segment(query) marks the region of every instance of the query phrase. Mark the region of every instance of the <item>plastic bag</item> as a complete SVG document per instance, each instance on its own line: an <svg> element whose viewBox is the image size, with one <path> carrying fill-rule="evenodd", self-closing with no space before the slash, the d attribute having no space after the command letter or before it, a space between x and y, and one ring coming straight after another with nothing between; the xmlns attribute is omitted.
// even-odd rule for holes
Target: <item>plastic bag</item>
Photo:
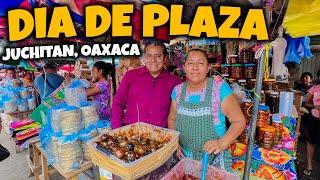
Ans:
<svg viewBox="0 0 320 180"><path fill-rule="evenodd" d="M73 80L71 84L67 87L65 88L64 92L65 96L65 100L67 104L71 106L80 107L83 102L87 102L87 99L85 87L87 87L87 84L80 80Z"/></svg>
<svg viewBox="0 0 320 180"><path fill-rule="evenodd" d="M113 129L111 128L111 124L109 120L99 120L96 125L97 129L99 134L103 134L105 131Z"/></svg>
<svg viewBox="0 0 320 180"><path fill-rule="evenodd" d="M310 39L309 37L293 38L289 36L288 38L287 36L287 42L288 44L286 52L284 59L284 64L288 63L293 62L291 63L299 64L301 63L301 59L305 58L309 59L313 56L311 52L310 45Z"/></svg>
<svg viewBox="0 0 320 180"><path fill-rule="evenodd" d="M58 162L60 166L61 167L66 171L79 168L80 166L83 162L83 154L80 141L77 137L73 136L75 137L68 137L58 138L57 144L56 145L58 158Z"/></svg>
<svg viewBox="0 0 320 180"><path fill-rule="evenodd" d="M19 93L21 98L26 98L24 99L29 98L31 97L31 93L29 89L25 88L20 88Z"/></svg>
<svg viewBox="0 0 320 180"><path fill-rule="evenodd" d="M76 133L78 133L80 129L81 131L81 116L80 109L72 106L66 106L60 113L60 122L62 133L64 136Z"/></svg>
<svg viewBox="0 0 320 180"><path fill-rule="evenodd" d="M53 134L51 126L48 124L43 124L39 133L39 137L42 149L43 149L46 155L48 163L48 165L51 165L57 162L57 159L54 157L56 157L54 153L56 152L53 147L53 143L52 138L54 137Z"/></svg>
<svg viewBox="0 0 320 180"><path fill-rule="evenodd" d="M82 103L80 108L81 110L82 124L82 128L86 129L91 125L95 125L99 119L98 111L98 107L96 103L92 102L84 102L86 103Z"/></svg>
<svg viewBox="0 0 320 180"><path fill-rule="evenodd" d="M16 112L18 109L17 103L15 99L11 99L9 100L4 102L4 112L8 114L11 113Z"/></svg>
<svg viewBox="0 0 320 180"><path fill-rule="evenodd" d="M37 106L36 100L35 97L31 97L27 99L28 105L29 110L32 110L36 108Z"/></svg>
<svg viewBox="0 0 320 180"><path fill-rule="evenodd" d="M91 160L90 156L90 152L89 147L87 143L87 141L91 140L91 139L96 137L98 136L98 132L95 126L93 125L90 126L90 127L84 130L80 131L79 135L79 139L80 139L82 144L82 148L84 160L90 161Z"/></svg>
<svg viewBox="0 0 320 180"><path fill-rule="evenodd" d="M20 112L24 112L29 110L28 106L28 102L27 99L18 99L17 102L18 111Z"/></svg>

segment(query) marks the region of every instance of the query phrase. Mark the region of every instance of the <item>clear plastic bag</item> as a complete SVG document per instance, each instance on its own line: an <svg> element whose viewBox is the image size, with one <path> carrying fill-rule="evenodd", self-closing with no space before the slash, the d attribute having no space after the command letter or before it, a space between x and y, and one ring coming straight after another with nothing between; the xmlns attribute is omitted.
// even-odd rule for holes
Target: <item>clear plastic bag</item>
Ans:
<svg viewBox="0 0 320 180"><path fill-rule="evenodd" d="M16 112L18 109L17 103L15 99L11 99L9 100L4 102L4 112L8 114L11 113Z"/></svg>
<svg viewBox="0 0 320 180"><path fill-rule="evenodd" d="M68 106L60 112L60 122L62 133L65 136L72 134L77 133L81 130L81 116L80 109L75 107L69 106Z"/></svg>
<svg viewBox="0 0 320 180"><path fill-rule="evenodd" d="M29 110L28 105L28 103L27 99L18 99L17 102L17 108L19 112L25 112Z"/></svg>
<svg viewBox="0 0 320 180"><path fill-rule="evenodd" d="M99 120L96 125L97 129L99 134L103 134L104 132L112 129L111 126L111 124L109 120Z"/></svg>
<svg viewBox="0 0 320 180"><path fill-rule="evenodd" d="M66 171L79 168L83 162L83 154L80 140L76 137L78 136L67 136L69 137L63 136L65 137L58 138L57 144L56 144L58 159L58 163L62 169L63 168Z"/></svg>
<svg viewBox="0 0 320 180"><path fill-rule="evenodd" d="M31 97L31 93L29 89L25 88L20 88L20 89L19 93L21 98L25 98L26 99Z"/></svg>
<svg viewBox="0 0 320 180"><path fill-rule="evenodd" d="M82 103L87 102L86 90L85 89L87 86L87 84L83 82L85 81L79 80L73 80L71 84L67 87L65 88L64 92L65 96L65 100L67 104L71 106L80 107Z"/></svg>
<svg viewBox="0 0 320 180"><path fill-rule="evenodd" d="M89 150L89 146L87 145L87 141L91 140L91 139L96 137L98 136L98 132L95 126L93 125L90 126L90 127L81 131L80 131L79 135L79 139L80 139L82 144L82 148L84 159L85 160L89 161L91 160Z"/></svg>
<svg viewBox="0 0 320 180"><path fill-rule="evenodd" d="M36 100L35 97L31 97L27 99L28 102L28 106L29 110L32 110L36 108L37 106Z"/></svg>
<svg viewBox="0 0 320 180"><path fill-rule="evenodd" d="M81 110L82 124L82 128L86 129L91 125L95 125L99 119L98 110L97 104L93 102L84 102L86 103L82 103L80 108Z"/></svg>

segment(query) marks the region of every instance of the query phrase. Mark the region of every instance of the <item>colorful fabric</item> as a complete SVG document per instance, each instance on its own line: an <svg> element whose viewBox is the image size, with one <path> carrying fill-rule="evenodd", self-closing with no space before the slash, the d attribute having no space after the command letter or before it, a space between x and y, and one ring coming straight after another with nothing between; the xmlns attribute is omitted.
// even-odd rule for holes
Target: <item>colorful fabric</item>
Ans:
<svg viewBox="0 0 320 180"><path fill-rule="evenodd" d="M15 121L10 124L10 128L12 129L16 129L33 123L35 122L32 120L28 120L30 119L26 120L20 121Z"/></svg>
<svg viewBox="0 0 320 180"><path fill-rule="evenodd" d="M224 134L225 130L225 117L222 112L220 105L219 107L218 105L225 100L228 96L232 95L233 92L229 85L219 76L215 76L213 80L214 80L213 86L215 86L221 84L220 90L221 91L216 93L215 91L212 91L212 96L211 101L213 105L213 106L217 106L212 108L212 110L214 110L218 109L219 114L218 115L219 117L214 119L215 129L218 135L221 136ZM204 101L205 99L206 88L203 89L197 92L188 92L187 91L185 100L189 103L194 104L196 104ZM172 100L177 102L177 104L179 103L182 90L182 84L176 86L173 91L171 95ZM214 101L216 101L216 97L220 97L219 103ZM214 112L211 113L215 114Z"/></svg>
<svg viewBox="0 0 320 180"><path fill-rule="evenodd" d="M110 102L111 96L111 89L110 84L106 81L102 82L100 82L96 83L96 87L100 90L100 94L98 94L93 97L94 101L98 103L99 109L99 114L101 119L109 119L111 114Z"/></svg>
<svg viewBox="0 0 320 180"><path fill-rule="evenodd" d="M167 127L167 121L170 108L171 100L170 96L174 87L182 82L179 78L173 75L166 71L164 71L156 78L153 77L147 69L144 67L138 69L132 70L127 72L122 80L114 99L112 107L112 118L111 123L113 128L117 128L119 127L137 122L139 117L141 122L145 122L153 125L163 127Z"/></svg>
<svg viewBox="0 0 320 180"><path fill-rule="evenodd" d="M320 105L320 85L316 85L314 86L309 89L309 93L313 95L313 104L316 105ZM314 109L311 110L312 115L315 117L319 118L320 116L319 117L319 112L318 110L314 108Z"/></svg>
<svg viewBox="0 0 320 180"><path fill-rule="evenodd" d="M14 131L18 131L34 128L39 128L40 127L38 123L36 122L28 125L23 126L19 128L14 129Z"/></svg>
<svg viewBox="0 0 320 180"><path fill-rule="evenodd" d="M262 148L257 147L259 146L254 146L253 151L251 169L251 175L259 178L266 179L292 180L297 179L297 174L294 162L294 158L283 151L275 149L269 150ZM234 157L232 168L234 171L238 171L242 174L244 172L245 162L245 150L242 157L235 157L234 151L231 153ZM236 150L239 151L246 149L242 147L238 148L237 146ZM242 144L243 147L247 145Z"/></svg>
<svg viewBox="0 0 320 180"><path fill-rule="evenodd" d="M295 130L297 122L295 118L290 117L286 117L282 119L282 123L284 127L282 138L282 145L269 150L260 147L256 145L254 145L252 157L251 171L251 175L259 178L266 179L293 180L297 179L297 174L295 166L294 161L296 157L296 139ZM233 160L232 169L239 172L242 175L244 171L247 145L240 143L236 143L230 146L231 154L234 158Z"/></svg>
<svg viewBox="0 0 320 180"><path fill-rule="evenodd" d="M37 135L39 132L39 128L32 128L34 129L29 129L19 133L16 135L16 140L23 140L34 135Z"/></svg>
<svg viewBox="0 0 320 180"><path fill-rule="evenodd" d="M43 124L46 122L46 118L45 120L46 115L44 114L47 114L49 110L50 109L59 104L63 102L64 102L65 95L64 94L64 88L68 86L69 85L65 80L59 88L58 88L48 97L33 111L29 117L37 122L42 125Z"/></svg>

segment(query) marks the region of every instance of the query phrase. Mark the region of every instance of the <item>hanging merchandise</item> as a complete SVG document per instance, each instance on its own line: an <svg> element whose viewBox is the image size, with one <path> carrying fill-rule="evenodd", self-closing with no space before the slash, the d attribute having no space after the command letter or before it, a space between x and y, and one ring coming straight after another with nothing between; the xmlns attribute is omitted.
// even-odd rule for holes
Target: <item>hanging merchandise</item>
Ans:
<svg viewBox="0 0 320 180"><path fill-rule="evenodd" d="M174 58L172 58L172 63L173 65L179 67L177 68L182 68L183 62L188 52L193 49L200 49L206 52L208 56L210 63L217 63L221 64L222 60L221 44L219 40L215 39L199 39L195 40L183 39L174 39L170 41L170 46L169 48L170 56Z"/></svg>
<svg viewBox="0 0 320 180"><path fill-rule="evenodd" d="M272 58L272 65L271 76L275 77L278 80L276 81L287 82L288 80L289 73L287 68L284 63L285 50L287 47L287 42L285 38L283 38L283 28L280 26L278 30L278 37L271 43L273 55Z"/></svg>
<svg viewBox="0 0 320 180"><path fill-rule="evenodd" d="M288 45L285 56L284 61L284 63L289 63L291 62L296 64L300 64L302 59L304 58L309 59L313 57L310 47L310 39L309 37L293 38L289 36L287 38Z"/></svg>
<svg viewBox="0 0 320 180"><path fill-rule="evenodd" d="M229 40L225 42L226 52L226 54L227 56L237 54L238 46L238 42L236 41Z"/></svg>

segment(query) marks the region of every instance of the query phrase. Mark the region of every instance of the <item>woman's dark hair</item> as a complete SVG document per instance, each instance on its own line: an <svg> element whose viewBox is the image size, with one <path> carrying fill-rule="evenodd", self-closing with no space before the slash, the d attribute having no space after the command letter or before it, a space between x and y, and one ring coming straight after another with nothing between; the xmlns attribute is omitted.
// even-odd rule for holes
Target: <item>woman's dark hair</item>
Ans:
<svg viewBox="0 0 320 180"><path fill-rule="evenodd" d="M185 58L185 62L186 61L188 57L191 52L199 52L204 55L207 62L209 63L209 58L206 52L207 51L205 51L201 49L193 49L191 50L187 53L187 54Z"/></svg>
<svg viewBox="0 0 320 180"><path fill-rule="evenodd" d="M164 56L168 55L167 49L165 45L161 41L153 40L149 40L151 41L146 41L144 44L144 53L145 53L148 46L157 46L162 48L162 52Z"/></svg>
<svg viewBox="0 0 320 180"><path fill-rule="evenodd" d="M114 69L112 64L111 63L107 63L102 61L99 61L97 62L92 66L98 69L99 72L101 70L102 71L102 75L105 77L107 77L109 74L113 73Z"/></svg>
<svg viewBox="0 0 320 180"><path fill-rule="evenodd" d="M302 80L305 76L309 76L312 80L313 78L313 77L312 73L308 72L305 72L301 75L300 80Z"/></svg>

